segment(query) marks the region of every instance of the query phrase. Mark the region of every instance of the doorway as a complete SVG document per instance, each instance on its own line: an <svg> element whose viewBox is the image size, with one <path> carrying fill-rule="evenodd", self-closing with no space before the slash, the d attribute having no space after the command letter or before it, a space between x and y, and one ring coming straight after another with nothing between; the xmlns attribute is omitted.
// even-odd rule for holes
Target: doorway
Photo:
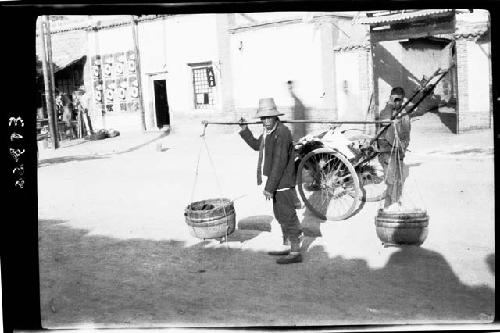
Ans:
<svg viewBox="0 0 500 333"><path fill-rule="evenodd" d="M154 92L154 105L156 117L156 124L159 129L163 128L165 126L170 125L170 118L168 101L167 96L166 84L166 80L161 79L159 80L153 80Z"/></svg>

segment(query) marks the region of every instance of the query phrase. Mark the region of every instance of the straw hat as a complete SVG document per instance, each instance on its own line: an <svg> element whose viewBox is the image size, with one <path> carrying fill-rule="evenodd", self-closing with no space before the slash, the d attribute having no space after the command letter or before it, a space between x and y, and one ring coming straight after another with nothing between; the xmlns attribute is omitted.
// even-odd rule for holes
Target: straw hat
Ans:
<svg viewBox="0 0 500 333"><path fill-rule="evenodd" d="M283 113L279 113L273 98L261 98L259 101L259 105L255 118L266 117L279 116L284 115Z"/></svg>

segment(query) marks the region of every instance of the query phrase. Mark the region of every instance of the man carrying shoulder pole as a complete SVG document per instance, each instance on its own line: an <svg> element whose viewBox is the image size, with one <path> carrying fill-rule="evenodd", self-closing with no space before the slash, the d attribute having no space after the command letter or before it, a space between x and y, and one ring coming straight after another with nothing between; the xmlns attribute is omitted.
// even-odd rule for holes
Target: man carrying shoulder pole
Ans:
<svg viewBox="0 0 500 333"><path fill-rule="evenodd" d="M384 204L384 208L388 208L395 203L401 204L400 200L402 195L404 180L403 172L404 166L404 157L409 144L411 127L410 116L405 113L393 120L393 125L388 127L386 131L382 132L377 142L379 151L378 158L384 170L385 180L387 187ZM383 110L381 110L379 118L384 120L393 118L401 109L405 100L405 90L401 87L396 87L391 90L389 100Z"/></svg>
<svg viewBox="0 0 500 333"><path fill-rule="evenodd" d="M259 152L257 168L257 184L261 185L263 181L262 176L267 177L263 194L267 200L273 200L273 213L281 228L283 236L283 245L287 248L281 251L269 251L269 255L285 255L277 260L277 264L302 263L301 245L302 230L295 210L298 198L295 191L296 175L294 156L295 153L290 130L280 122L278 117L284 114L278 112L273 98L261 98L259 102L259 107L255 117L261 119L264 129L263 134L256 139L246 124L241 124L240 137L253 149ZM242 122L246 121L242 117Z"/></svg>

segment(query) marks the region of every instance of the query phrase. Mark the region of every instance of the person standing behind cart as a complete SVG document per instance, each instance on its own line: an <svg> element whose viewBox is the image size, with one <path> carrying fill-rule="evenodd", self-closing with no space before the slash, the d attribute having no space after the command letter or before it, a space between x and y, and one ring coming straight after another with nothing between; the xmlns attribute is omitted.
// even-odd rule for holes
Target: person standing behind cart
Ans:
<svg viewBox="0 0 500 333"><path fill-rule="evenodd" d="M410 139L411 124L409 115L402 111L393 124L385 130L378 139L378 147L379 151L378 158L384 170L384 176L387 186L384 205L385 209L396 203L402 204L400 201L402 194L404 179L403 171L405 170L403 161ZM406 102L404 89L401 87L396 87L391 90L389 100L385 107L380 111L379 120L388 120L400 110L404 102Z"/></svg>
<svg viewBox="0 0 500 333"><path fill-rule="evenodd" d="M295 209L298 198L295 191L296 177L295 163L294 159L295 155L291 132L286 126L281 123L278 117L284 114L278 112L273 98L261 98L259 102L259 107L255 118L260 118L263 124L263 134L256 139L246 124L241 124L240 136L251 148L259 152L257 167L257 185L263 184L262 176L267 177L263 194L267 200L273 200L273 213L281 228L283 236L283 244L286 248L280 251L269 251L269 255L285 255L275 261L279 264L302 263L302 256L300 252L302 231ZM246 122L242 117L240 122Z"/></svg>

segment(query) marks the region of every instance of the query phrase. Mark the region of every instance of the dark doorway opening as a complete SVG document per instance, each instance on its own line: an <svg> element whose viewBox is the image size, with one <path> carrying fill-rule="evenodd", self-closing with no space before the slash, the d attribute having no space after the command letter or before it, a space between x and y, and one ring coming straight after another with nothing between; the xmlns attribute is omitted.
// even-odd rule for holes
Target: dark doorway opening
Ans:
<svg viewBox="0 0 500 333"><path fill-rule="evenodd" d="M155 107L157 127L161 129L162 128L167 125L170 125L170 119L168 102L167 97L166 84L166 80L154 80Z"/></svg>

